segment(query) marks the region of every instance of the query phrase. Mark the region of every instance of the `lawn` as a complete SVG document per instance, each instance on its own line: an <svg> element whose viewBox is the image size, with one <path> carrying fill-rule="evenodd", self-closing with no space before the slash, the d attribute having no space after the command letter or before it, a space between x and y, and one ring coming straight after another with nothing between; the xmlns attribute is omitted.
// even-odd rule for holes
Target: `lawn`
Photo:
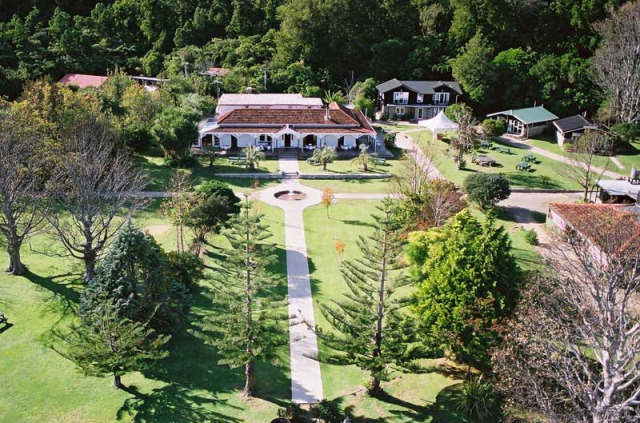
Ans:
<svg viewBox="0 0 640 423"><path fill-rule="evenodd" d="M216 158L213 166L209 166L209 159L205 157L197 157L196 165L192 168L183 169L179 170L188 173L192 176L192 183L197 186L208 180L218 179L227 182L235 189L243 189L252 188L255 180L248 178L228 178L216 177L215 174L220 173L241 173L256 172L260 173L277 172L279 168L278 160L265 160L260 162L259 166L256 170L250 171L246 167L230 164L227 159L221 158ZM137 156L136 161L147 173L149 177L148 191L158 191L165 190L172 173L177 170L166 165L162 157L141 156ZM269 185L270 180L258 180L259 188L264 188Z"/></svg>
<svg viewBox="0 0 640 423"><path fill-rule="evenodd" d="M300 179L301 184L321 190L331 188L336 193L364 193L368 194L373 193L390 193L393 186L392 178L387 178L385 179L358 179L348 180L344 179L336 180L322 180Z"/></svg>
<svg viewBox="0 0 640 423"><path fill-rule="evenodd" d="M398 132L406 130L415 129L420 127L415 124L411 124L406 122L397 122L389 123L373 122L372 125L376 130L380 129L387 132Z"/></svg>
<svg viewBox="0 0 640 423"><path fill-rule="evenodd" d="M368 171L364 172L361 164L353 162L352 160L339 159L327 164L327 171L323 170L322 165L313 165L303 160L298 161L301 173L325 173L329 174L342 173L367 173L374 174L395 173L399 164L399 161L395 159L387 159L386 164L382 164L373 166L369 166Z"/></svg>
<svg viewBox="0 0 640 423"><path fill-rule="evenodd" d="M383 383L386 395L375 399L364 395L363 384L368 375L354 366L345 366L322 362L328 351L327 346L320 341L320 358L325 397L335 400L352 415L359 418L354 421L416 422L464 422L471 421L452 411L452 406L447 401L448 387L460 383L460 379L436 368L445 368L440 360L427 360L424 364L432 370L419 374L405 374L394 372L389 381ZM304 213L307 245L310 261L315 316L317 325L325 330L330 328L320 312L320 304L328 304L348 291L339 271L340 260L335 251L335 242L340 241L346 244L342 260L352 260L361 254L356 244L358 236L372 233L372 216L376 211L377 201L341 200L330 207L329 219L323 206L315 206L307 209Z"/></svg>
<svg viewBox="0 0 640 423"><path fill-rule="evenodd" d="M478 165L471 163L471 155L465 155L466 165L464 169L458 170L454 161L445 151L450 147L445 141L434 140L430 131L421 131L410 134L419 144L423 149L430 150L434 164L445 177L456 184L461 185L464 179L469 175L476 172L495 173L503 173L509 178L513 187L518 187L538 189L564 189L579 190L580 188L578 184L561 175L562 167L567 165L545 157L537 156L537 163L532 164L533 171L520 171L515 168L518 163L522 161L522 157L530 153L526 150L509 146L511 154L501 153L495 150L480 149L477 153L489 155L497 161L498 166L488 167ZM494 141L494 145L500 144Z"/></svg>
<svg viewBox="0 0 640 423"><path fill-rule="evenodd" d="M195 294L191 321L186 330L180 331L171 342L171 356L144 373L129 374L122 378L127 390L116 390L111 387L111 378L83 377L72 364L48 347L52 340L51 329L67 326L83 286L79 281L81 268L76 261L51 255L59 250L58 244L38 235L31 241L31 249L49 254L37 253L24 246L24 260L31 272L27 277L14 277L0 273L0 310L6 314L12 326L0 330L0 384L3 388L3 399L0 403L0 422L98 422L127 421L164 422L219 421L223 422L268 421L276 416L276 410L290 395L288 346L280 349L280 366L261 364L257 369L259 394L257 398L246 401L239 395L243 382L243 369L232 370L217 363L219 356L198 337L199 322L210 305L203 293L207 288L206 281ZM165 248L171 249L175 243L175 233L155 211L159 206L156 200L149 211L136 217L136 223L149 229ZM278 249L279 265L273 269L284 278L283 215L280 210L258 202L257 206L274 231L273 241ZM214 238L211 244L220 245L220 238Z"/></svg>

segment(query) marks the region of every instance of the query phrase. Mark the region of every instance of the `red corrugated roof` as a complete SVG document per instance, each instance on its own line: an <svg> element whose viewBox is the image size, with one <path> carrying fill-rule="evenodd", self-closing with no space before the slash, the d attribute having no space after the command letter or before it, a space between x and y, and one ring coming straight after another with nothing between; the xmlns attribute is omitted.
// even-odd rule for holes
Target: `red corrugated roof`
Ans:
<svg viewBox="0 0 640 423"><path fill-rule="evenodd" d="M68 74L61 78L59 82L63 84L69 85L73 85L77 86L81 88L91 87L98 88L109 78L105 76L88 75L82 74Z"/></svg>
<svg viewBox="0 0 640 423"><path fill-rule="evenodd" d="M604 252L612 254L638 254L640 250L640 217L635 213L623 210L629 205L599 204L572 204L550 203L550 208L562 218L569 226L596 245Z"/></svg>

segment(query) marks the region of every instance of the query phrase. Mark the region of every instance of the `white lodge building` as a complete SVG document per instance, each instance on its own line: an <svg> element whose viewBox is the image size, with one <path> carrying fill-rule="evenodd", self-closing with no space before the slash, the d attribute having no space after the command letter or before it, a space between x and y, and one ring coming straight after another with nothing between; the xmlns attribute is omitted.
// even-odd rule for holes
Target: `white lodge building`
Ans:
<svg viewBox="0 0 640 423"><path fill-rule="evenodd" d="M356 149L359 144L371 144L375 142L376 133L365 116L360 112L335 103L323 106L320 98L304 98L295 94L232 94L233 106L226 101L227 93L221 97L218 110L228 110L217 117L209 120L199 129L199 140L193 144L194 148L216 147L224 150L258 146L268 151L279 149L314 149L327 145L340 150Z"/></svg>

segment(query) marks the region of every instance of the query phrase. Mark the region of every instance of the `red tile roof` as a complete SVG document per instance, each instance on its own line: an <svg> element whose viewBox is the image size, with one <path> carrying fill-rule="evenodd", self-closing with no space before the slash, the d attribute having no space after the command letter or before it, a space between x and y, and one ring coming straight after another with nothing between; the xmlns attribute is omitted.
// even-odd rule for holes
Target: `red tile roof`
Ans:
<svg viewBox="0 0 640 423"><path fill-rule="evenodd" d="M90 75L80 74L68 74L59 80L60 83L68 85L74 85L82 88L90 87L99 88L109 77L101 76Z"/></svg>
<svg viewBox="0 0 640 423"><path fill-rule="evenodd" d="M633 212L624 210L629 205L599 204L571 204L549 203L550 208L557 214L573 229L589 240L601 250L606 253L615 254L638 254L640 250L640 216Z"/></svg>
<svg viewBox="0 0 640 423"><path fill-rule="evenodd" d="M210 67L204 72L212 76L225 76L229 73L228 69L224 68L216 67Z"/></svg>
<svg viewBox="0 0 640 423"><path fill-rule="evenodd" d="M297 126L330 125L351 125L355 128L361 128L366 132L375 132L361 112L348 109L336 103L329 104L329 120L325 119L326 113L325 109L265 109L257 108L235 109L219 117L217 123L222 126L229 125L293 125Z"/></svg>

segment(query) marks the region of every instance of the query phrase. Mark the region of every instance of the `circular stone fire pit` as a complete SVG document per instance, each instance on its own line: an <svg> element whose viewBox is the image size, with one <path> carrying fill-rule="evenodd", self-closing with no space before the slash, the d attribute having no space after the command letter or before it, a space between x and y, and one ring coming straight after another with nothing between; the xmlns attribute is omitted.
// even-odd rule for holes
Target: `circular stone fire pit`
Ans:
<svg viewBox="0 0 640 423"><path fill-rule="evenodd" d="M286 191L281 191L274 193L274 197L280 200L287 201L299 201L307 198L307 194L304 193L300 191L294 190L290 190Z"/></svg>

